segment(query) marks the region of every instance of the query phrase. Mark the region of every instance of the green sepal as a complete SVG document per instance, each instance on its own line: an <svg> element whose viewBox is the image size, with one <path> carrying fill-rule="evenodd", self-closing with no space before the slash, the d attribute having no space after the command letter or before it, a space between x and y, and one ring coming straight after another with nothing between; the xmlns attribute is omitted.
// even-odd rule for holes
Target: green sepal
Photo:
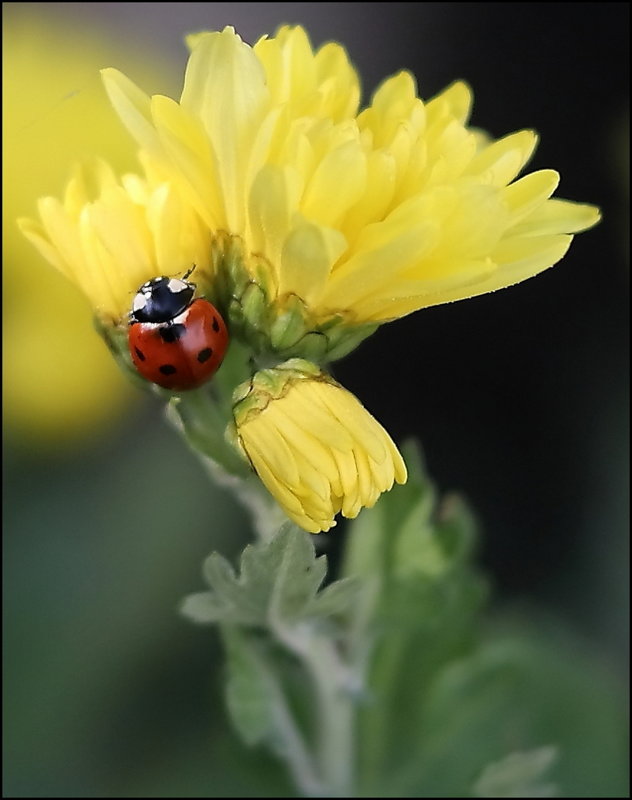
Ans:
<svg viewBox="0 0 632 800"><path fill-rule="evenodd" d="M330 331L324 331L329 341L327 352L329 361L335 361L344 357L357 348L364 340L370 336L378 329L379 325L366 323L359 325L340 325Z"/></svg>
<svg viewBox="0 0 632 800"><path fill-rule="evenodd" d="M117 323L108 318L103 318L98 314L94 314L93 321L95 329L106 345L120 368L137 386L146 390L154 390L154 385L141 376L133 363L129 349L128 340L128 325Z"/></svg>
<svg viewBox="0 0 632 800"><path fill-rule="evenodd" d="M246 253L240 237L218 232L213 242L211 253L215 279L206 296L216 305L224 317L231 335L250 347L259 362L270 362L296 357L304 357L323 365L345 356L376 330L379 325L372 323L357 324L347 313L333 313L327 317L317 317L300 297L293 294L279 295L275 280L275 270L262 255Z"/></svg>
<svg viewBox="0 0 632 800"><path fill-rule="evenodd" d="M261 332L265 332L267 320L267 314L266 295L260 286L256 283L252 282L246 288L240 300L243 319L243 324L251 327L254 331Z"/></svg>
<svg viewBox="0 0 632 800"><path fill-rule="evenodd" d="M326 336L318 330L312 330L305 333L295 347L290 350L300 352L300 356L318 363L322 363L330 360L328 350L328 341Z"/></svg>
<svg viewBox="0 0 632 800"><path fill-rule="evenodd" d="M286 300L284 306L273 321L270 330L270 342L273 349L278 352L287 352L297 345L306 332L305 318L306 318L305 306L302 300L295 295L291 295Z"/></svg>
<svg viewBox="0 0 632 800"><path fill-rule="evenodd" d="M308 379L316 380L333 381L326 373L322 372L318 366L302 358L292 358L272 368L263 369L258 371L248 380L243 382L236 387L233 393L233 413L237 428L244 424L251 415L263 411L271 401L282 397L292 385L298 381Z"/></svg>

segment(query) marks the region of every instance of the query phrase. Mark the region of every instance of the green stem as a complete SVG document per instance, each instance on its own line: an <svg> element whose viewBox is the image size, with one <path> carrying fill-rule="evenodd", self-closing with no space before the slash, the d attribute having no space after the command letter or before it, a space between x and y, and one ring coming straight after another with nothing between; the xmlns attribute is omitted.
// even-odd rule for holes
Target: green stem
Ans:
<svg viewBox="0 0 632 800"><path fill-rule="evenodd" d="M280 641L303 662L313 681L317 699L317 757L322 783L328 797L353 797L355 793L355 733L356 711L352 688L353 683L351 671L341 658L333 640L311 628L294 629L276 624L273 629Z"/></svg>
<svg viewBox="0 0 632 800"><path fill-rule="evenodd" d="M355 749L355 707L348 683L348 672L341 660L332 640L322 636L316 636L313 640L306 656L307 664L314 681L318 698L319 727L318 752L323 779L333 797L350 797L354 795Z"/></svg>
<svg viewBox="0 0 632 800"><path fill-rule="evenodd" d="M173 423L181 427L189 443L194 449L218 464L229 474L244 477L250 473L249 468L228 443L225 438L225 432L230 420L210 393L207 386L171 399L168 409L168 415Z"/></svg>
<svg viewBox="0 0 632 800"><path fill-rule="evenodd" d="M304 797L322 797L325 793L325 788L318 774L316 766L290 708L275 668L265 660L261 658L260 663L261 671L266 683L268 692L274 708L276 741L273 747L279 757L285 761L296 785Z"/></svg>
<svg viewBox="0 0 632 800"><path fill-rule="evenodd" d="M371 685L382 687L370 706L361 717L362 755L361 773L363 777L363 783L367 788L376 786L383 767L383 762L388 742L389 732L392 728L393 720L389 713L392 706L391 694L398 685L397 676L402 670L402 665L409 642L403 635L395 639L391 637L388 649L382 648L373 649L372 658L374 664L370 677Z"/></svg>
<svg viewBox="0 0 632 800"><path fill-rule="evenodd" d="M201 458L215 483L230 490L251 514L255 531L262 540L270 539L287 519L284 513L247 464L227 441L224 434L230 419L230 404L217 400L203 388L172 399L167 409L167 415L171 422L183 432L190 446Z"/></svg>

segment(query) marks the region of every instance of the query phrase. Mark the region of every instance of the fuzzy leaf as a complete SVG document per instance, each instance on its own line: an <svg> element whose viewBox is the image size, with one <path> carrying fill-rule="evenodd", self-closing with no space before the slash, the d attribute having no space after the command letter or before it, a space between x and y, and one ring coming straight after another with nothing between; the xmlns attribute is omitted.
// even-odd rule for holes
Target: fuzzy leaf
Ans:
<svg viewBox="0 0 632 800"><path fill-rule="evenodd" d="M426 472L419 445L411 440L402 449L409 473L409 479L405 485L397 485L372 509L364 511L352 525L345 556L344 574L351 576L390 576L433 575L437 577L461 564L471 552L475 536L474 520L464 503L455 496L449 497L438 506L436 491Z"/></svg>
<svg viewBox="0 0 632 800"><path fill-rule="evenodd" d="M217 603L216 598L209 592L199 592L187 596L182 603L181 608L181 613L195 623L206 624L216 622L220 620L224 612L223 607Z"/></svg>
<svg viewBox="0 0 632 800"><path fill-rule="evenodd" d="M182 612L194 622L203 623L221 622L234 625L264 627L295 624L302 620L328 617L340 613L352 603L352 590L350 581L335 582L323 591L319 591L327 570L326 557L316 557L311 537L288 523L270 540L248 545L243 552L238 575L223 557L215 552L205 561L204 576L210 587L210 592L197 593L186 598L181 608Z"/></svg>
<svg viewBox="0 0 632 800"><path fill-rule="evenodd" d="M359 601L353 604L353 629L358 654L362 652L362 642L375 640L368 677L372 697L360 715L360 760L365 790L370 792L386 775L391 782L395 774L403 776L419 762L419 755L412 756L425 697L436 678L452 661L466 655L476 639L476 621L486 594L485 584L468 562L475 534L472 518L464 504L455 498L440 504L435 490L425 471L418 447L412 442L403 449L409 473L408 485L394 487L374 508L364 512L351 527L344 573L361 581Z"/></svg>
<svg viewBox="0 0 632 800"><path fill-rule="evenodd" d="M227 672L226 697L228 710L234 725L240 735L248 745L257 744L273 735L277 710L276 696L278 691L276 684L278 680L255 643L237 628L227 627L223 630L227 656Z"/></svg>
<svg viewBox="0 0 632 800"><path fill-rule="evenodd" d="M357 598L360 590L360 586L358 581L352 578L345 578L332 583L316 595L308 606L309 612L313 613L317 616L333 616L345 613L352 605Z"/></svg>

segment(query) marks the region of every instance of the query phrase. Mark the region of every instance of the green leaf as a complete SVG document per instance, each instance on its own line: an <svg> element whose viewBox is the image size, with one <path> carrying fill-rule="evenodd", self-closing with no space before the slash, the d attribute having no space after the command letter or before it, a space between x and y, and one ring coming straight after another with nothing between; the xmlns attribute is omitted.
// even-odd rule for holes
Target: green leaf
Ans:
<svg viewBox="0 0 632 800"><path fill-rule="evenodd" d="M351 578L345 578L334 582L318 593L307 606L307 614L323 617L345 615L359 597L361 586L358 580Z"/></svg>
<svg viewBox="0 0 632 800"><path fill-rule="evenodd" d="M431 513L434 505L434 491L424 472L419 449L415 442L411 442L402 449L409 473L408 482L403 485L395 485L373 508L364 510L350 525L346 543L342 571L342 575L374 579L386 577L392 571L393 551L397 546L397 542L400 532L411 515L416 515L419 520L425 521Z"/></svg>
<svg viewBox="0 0 632 800"><path fill-rule="evenodd" d="M343 575L362 576L404 577L416 574L437 576L464 563L472 552L476 536L476 527L473 516L463 501L455 495L448 496L439 506L435 488L427 475L419 446L416 442L410 441L401 448L410 474L407 483L395 486L374 508L364 511L351 526L345 553Z"/></svg>
<svg viewBox="0 0 632 800"><path fill-rule="evenodd" d="M443 499L438 511L435 523L436 534L440 541L447 560L454 565L464 565L474 556L477 539L478 524L472 511L463 498L455 493L449 493Z"/></svg>
<svg viewBox="0 0 632 800"><path fill-rule="evenodd" d="M282 534L284 537L282 557L278 565L271 594L270 611L276 621L292 621L306 614L308 607L314 607L313 601L325 577L327 569L326 556L316 557L312 538L307 534L291 529Z"/></svg>
<svg viewBox="0 0 632 800"><path fill-rule="evenodd" d="M486 584L468 562L476 539L474 522L464 503L454 496L440 504L435 489L426 474L419 448L412 442L403 448L409 472L409 482L404 486L394 487L375 508L364 512L351 528L344 573L361 581L359 600L354 605L353 631L355 652L362 653L368 641L375 641L369 666L370 700L360 714L360 766L364 791L371 794L379 784L384 792L398 772L409 769L410 753L415 752L414 761L419 762L419 753L411 744L417 734L424 701L436 677L451 661L467 654L476 641L477 619L487 594Z"/></svg>
<svg viewBox="0 0 632 800"><path fill-rule="evenodd" d="M226 695L228 710L234 725L240 735L248 745L254 745L271 737L274 733L278 687L274 672L255 643L236 628L226 626L223 631L223 637L227 653L227 672Z"/></svg>
<svg viewBox="0 0 632 800"><path fill-rule="evenodd" d="M202 592L188 595L181 604L181 613L193 622L201 624L206 624L220 621L225 610L217 602L216 598L209 592Z"/></svg>
<svg viewBox="0 0 632 800"><path fill-rule="evenodd" d="M328 795L317 769L314 759L308 748L289 697L287 675L283 665L287 666L269 640L238 627L223 625L222 631L227 653L227 692L226 697L229 714L238 733L249 746L264 744L285 761L296 783L307 796L320 797Z"/></svg>
<svg viewBox="0 0 632 800"><path fill-rule="evenodd" d="M489 764L502 763L512 751L526 753L541 747L542 742L554 742L561 756L555 764L555 783L564 797L625 797L627 750L626 722L618 688L599 663L592 661L580 643L559 626L534 631L514 624L512 633L492 636L462 658L447 659L424 690L408 697L408 718L415 721L404 730L393 727L395 741L371 788L379 795L382 790L399 797L468 797ZM532 786L531 791L553 790L548 777L543 786ZM523 793L524 786L516 796L544 796Z"/></svg>
<svg viewBox="0 0 632 800"><path fill-rule="evenodd" d="M312 537L288 523L270 540L248 545L242 553L239 575L223 557L214 552L204 563L204 576L210 588L209 592L197 593L186 598L181 608L182 612L196 623L221 623L266 628L296 625L299 621L322 619L341 614L353 601L353 581L342 581L331 584L325 591L319 591L327 570L326 558L316 556Z"/></svg>
<svg viewBox="0 0 632 800"><path fill-rule="evenodd" d="M559 796L555 783L546 782L548 773L558 756L557 748L552 745L525 752L516 752L499 761L487 766L474 786L474 796L484 798L509 798L513 797L524 798L553 797Z"/></svg>

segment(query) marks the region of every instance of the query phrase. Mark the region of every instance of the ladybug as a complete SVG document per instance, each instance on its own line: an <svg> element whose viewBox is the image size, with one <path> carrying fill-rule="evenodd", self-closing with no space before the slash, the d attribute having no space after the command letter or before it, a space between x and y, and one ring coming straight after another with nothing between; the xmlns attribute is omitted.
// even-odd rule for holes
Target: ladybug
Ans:
<svg viewBox="0 0 632 800"><path fill-rule="evenodd" d="M135 295L129 318L128 343L131 356L136 369L146 379L164 388L174 391L195 389L211 378L222 363L228 343L228 332L223 319L214 306L205 299L194 299L195 284L187 280L192 268L181 278L160 276L145 282Z"/></svg>

